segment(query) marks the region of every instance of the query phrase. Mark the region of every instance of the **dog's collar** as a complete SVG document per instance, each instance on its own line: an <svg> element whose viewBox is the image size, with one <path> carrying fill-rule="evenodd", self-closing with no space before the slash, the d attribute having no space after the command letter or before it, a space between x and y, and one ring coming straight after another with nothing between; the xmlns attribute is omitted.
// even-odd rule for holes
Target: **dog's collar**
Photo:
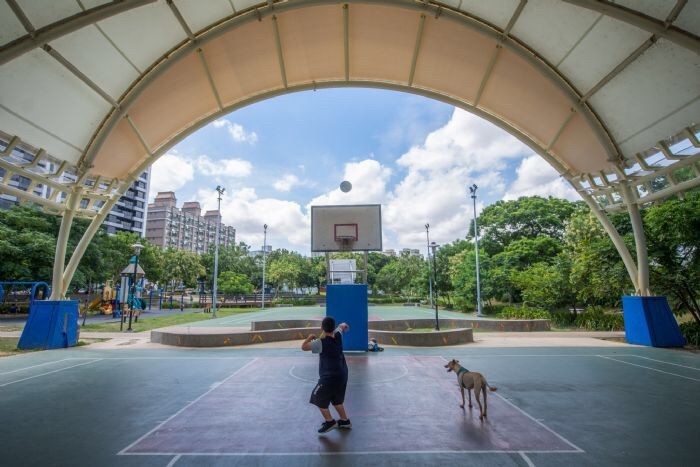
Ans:
<svg viewBox="0 0 700 467"><path fill-rule="evenodd" d="M463 373L469 372L469 370L463 367L462 367L458 370L457 374L459 377Z"/></svg>

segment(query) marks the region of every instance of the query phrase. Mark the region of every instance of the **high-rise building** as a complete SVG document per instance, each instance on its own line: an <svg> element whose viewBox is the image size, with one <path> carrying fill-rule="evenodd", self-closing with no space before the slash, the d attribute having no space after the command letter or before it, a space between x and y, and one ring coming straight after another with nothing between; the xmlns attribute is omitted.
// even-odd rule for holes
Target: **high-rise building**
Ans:
<svg viewBox="0 0 700 467"><path fill-rule="evenodd" d="M148 205L148 213L145 236L151 243L163 247L169 247L196 252L200 254L208 251L210 245L213 245L216 237L216 225L220 220L220 213L216 210L206 211L202 217L200 203L196 201L185 202L181 208L177 208L177 200L174 192L159 192L155 198L154 202ZM220 229L219 242L220 246L235 245L235 228L221 224Z"/></svg>
<svg viewBox="0 0 700 467"><path fill-rule="evenodd" d="M150 168L145 171L140 176L112 208L103 224L107 233L112 234L120 231L133 232L144 237L145 229L146 208L148 193L148 187L150 179ZM9 185L24 191L31 191L34 195L49 199L54 195L53 190L48 186L32 182L29 178L14 174L10 181ZM55 173L57 182L73 182L77 180L76 175L62 169L55 163L43 158L35 165L46 173ZM13 149L11 156L12 161L21 164L31 164L35 158L35 154L18 146ZM8 209L19 202L15 196L0 193L0 208ZM0 167L0 178L5 176L5 170ZM2 148L6 147L6 142L2 140Z"/></svg>
<svg viewBox="0 0 700 467"><path fill-rule="evenodd" d="M147 215L147 208L148 190L150 179L150 167L139 176L139 177L113 207L104 222L107 233L111 234L121 231L125 231L138 233L141 237L145 236L145 231Z"/></svg>

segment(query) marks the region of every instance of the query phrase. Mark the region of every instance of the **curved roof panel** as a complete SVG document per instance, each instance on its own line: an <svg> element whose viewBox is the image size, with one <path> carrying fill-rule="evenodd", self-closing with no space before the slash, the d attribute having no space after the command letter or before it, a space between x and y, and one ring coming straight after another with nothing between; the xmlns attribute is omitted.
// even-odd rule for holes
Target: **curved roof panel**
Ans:
<svg viewBox="0 0 700 467"><path fill-rule="evenodd" d="M494 121L532 146L561 172L574 177L600 173L617 173L636 164L639 156L663 141L692 127L700 120L700 2L657 0L607 2L592 0L452 0L441 2L402 0L352 1L293 0L275 1L233 0L30 1L14 0L0 4L0 130L96 176L123 179L183 137L221 114L264 98L299 89L334 86L377 86L419 93L450 102Z"/></svg>

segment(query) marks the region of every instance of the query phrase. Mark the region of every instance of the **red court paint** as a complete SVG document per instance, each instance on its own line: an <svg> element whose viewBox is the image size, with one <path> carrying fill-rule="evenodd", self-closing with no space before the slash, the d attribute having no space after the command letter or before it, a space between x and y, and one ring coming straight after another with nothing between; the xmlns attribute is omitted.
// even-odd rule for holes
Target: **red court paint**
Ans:
<svg viewBox="0 0 700 467"><path fill-rule="evenodd" d="M345 404L354 428L348 431L335 430L324 435L315 433L322 420L317 409L307 402L317 379L317 357L310 354L287 358L259 358L125 450L121 454L324 454L395 452L545 451L550 452L577 451L576 447L493 393L489 394L489 421L479 422L478 408L462 410L458 406L461 400L455 376L443 368L444 360L439 357L391 356L373 355L348 357L350 377Z"/></svg>

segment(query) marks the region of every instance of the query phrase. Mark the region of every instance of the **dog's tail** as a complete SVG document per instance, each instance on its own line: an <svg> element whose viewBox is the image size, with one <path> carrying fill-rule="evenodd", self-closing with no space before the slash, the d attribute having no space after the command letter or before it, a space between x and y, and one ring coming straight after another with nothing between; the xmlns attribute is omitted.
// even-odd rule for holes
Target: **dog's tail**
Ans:
<svg viewBox="0 0 700 467"><path fill-rule="evenodd" d="M489 390L493 392L497 391L497 387L493 387L489 385L485 378L484 379L484 383L486 387L488 387Z"/></svg>

